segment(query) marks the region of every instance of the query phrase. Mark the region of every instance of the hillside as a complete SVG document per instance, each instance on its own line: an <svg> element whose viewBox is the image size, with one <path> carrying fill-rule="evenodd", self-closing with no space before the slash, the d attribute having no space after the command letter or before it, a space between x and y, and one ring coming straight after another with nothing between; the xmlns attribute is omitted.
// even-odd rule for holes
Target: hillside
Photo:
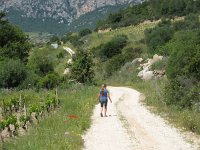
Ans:
<svg viewBox="0 0 200 150"><path fill-rule="evenodd" d="M184 16L191 13L199 13L200 7L200 1L186 0L180 0L176 1L172 0L161 0L163 1L157 0L148 0L150 1L146 1L141 4L130 6L127 8L123 10L113 14L111 14L105 19L100 20L97 25L97 29L113 28L113 29L121 27L125 27L131 25L138 25L136 24L146 21L144 20L149 20L153 21L154 20L158 20L161 18L170 18L172 19L176 17Z"/></svg>
<svg viewBox="0 0 200 150"><path fill-rule="evenodd" d="M151 8L161 5L166 0L150 0L147 2L139 4L109 15L106 19L98 23L95 30L86 28L76 32L65 33L62 37L46 33L30 33L33 39L39 35L45 43L33 43L22 30L8 21L4 13L0 13L0 140L0 149L30 150L41 149L67 149L71 150L88 149L109 149L153 149L157 150L180 149L193 150L200 149L200 97L199 93L200 85L200 22L199 13L196 8L199 8L198 1L194 1L191 5L184 5L183 11L179 12L179 7L174 11L171 6L192 1L190 0L179 0L176 4L172 0L165 10L163 5L153 12ZM102 83L107 83L111 98L108 104L108 113L104 109L100 110L99 107L108 103L100 99L107 93L106 88ZM87 21L90 25L90 21L83 17L80 21L80 27ZM193 6L197 5L194 10L189 13L189 6ZM42 37L51 37L48 41ZM93 16L92 12L85 15ZM157 18L150 18L157 14ZM166 15L162 15L164 9ZM102 146L102 140L106 144ZM79 22L73 25L78 26Z"/></svg>
<svg viewBox="0 0 200 150"><path fill-rule="evenodd" d="M92 21L92 27L94 27L96 19L104 18L108 12L116 12L121 8L132 3L136 3L140 1L136 0L113 0L109 1L95 0L96 1L90 0L81 1L77 0L76 1L70 0L71 1L60 0L52 1L50 0L45 2L41 0L33 1L34 0L28 1L19 0L21 1L9 0L10 1L4 0L0 2L0 11L6 12L9 20L13 23L20 26L24 31L29 32L47 32L60 33L72 30L77 32L77 28L70 24L80 17L80 16L85 14L89 12L94 12L93 15L101 16L96 18L87 15L81 18L86 18L91 19L90 20L90 25ZM86 24L87 19L85 21ZM82 20L83 23L83 19Z"/></svg>

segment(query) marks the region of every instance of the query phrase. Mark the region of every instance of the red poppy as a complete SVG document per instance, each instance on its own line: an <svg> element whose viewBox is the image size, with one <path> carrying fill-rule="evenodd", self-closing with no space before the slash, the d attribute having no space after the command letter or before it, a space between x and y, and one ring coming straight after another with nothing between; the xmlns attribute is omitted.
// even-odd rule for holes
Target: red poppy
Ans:
<svg viewBox="0 0 200 150"><path fill-rule="evenodd" d="M67 116L72 119L77 119L78 117L73 115L69 115L71 116Z"/></svg>

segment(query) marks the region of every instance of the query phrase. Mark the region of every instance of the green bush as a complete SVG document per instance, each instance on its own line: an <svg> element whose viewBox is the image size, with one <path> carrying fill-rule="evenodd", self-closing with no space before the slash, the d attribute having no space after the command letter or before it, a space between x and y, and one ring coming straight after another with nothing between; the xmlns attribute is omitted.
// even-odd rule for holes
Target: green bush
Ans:
<svg viewBox="0 0 200 150"><path fill-rule="evenodd" d="M143 50L141 50L143 49L139 47L131 48L133 47L129 47L124 49L123 49L122 53L124 58L126 62L130 62L131 61L135 58L141 57L140 56L141 54Z"/></svg>
<svg viewBox="0 0 200 150"><path fill-rule="evenodd" d="M79 36L82 37L92 33L93 32L89 29L84 29L79 32Z"/></svg>
<svg viewBox="0 0 200 150"><path fill-rule="evenodd" d="M127 36L123 35L119 35L115 37L110 41L104 44L102 44L96 48L94 49L94 53L103 60L105 61L106 60L113 57L114 56L122 53L122 49L126 46L128 40Z"/></svg>
<svg viewBox="0 0 200 150"><path fill-rule="evenodd" d="M39 50L35 50L37 51L34 51L33 56L32 54L29 60L28 65L29 70L31 70L38 75L43 76L47 75L49 73L53 72L54 70L53 62L51 58L48 55L48 51Z"/></svg>
<svg viewBox="0 0 200 150"><path fill-rule="evenodd" d="M158 47L162 46L168 42L173 37L174 33L173 27L165 25L167 26L162 26L160 27L158 26L152 29L149 29L145 30L145 37L146 43L148 47L149 53L153 54L156 53L160 53L160 50L158 50Z"/></svg>
<svg viewBox="0 0 200 150"><path fill-rule="evenodd" d="M76 80L77 82L84 83L91 83L94 77L94 73L93 66L94 66L91 55L87 52L83 50L78 50L78 52L77 52L75 57L73 59L73 63L71 67L71 78Z"/></svg>
<svg viewBox="0 0 200 150"><path fill-rule="evenodd" d="M169 79L169 83L167 87L166 85L166 90L165 95L167 104L173 104L178 105L181 109L184 108L189 108L191 109L195 104L199 102L199 98L200 78L200 50L199 52L200 46L199 40L200 38L200 30L197 31L179 32L169 44L172 49L172 52L169 59L167 67L167 75Z"/></svg>
<svg viewBox="0 0 200 150"><path fill-rule="evenodd" d="M199 16L195 14L190 14L186 16L183 21L179 21L175 22L173 26L174 26L174 28L176 31L181 30L189 30L196 29L200 28Z"/></svg>
<svg viewBox="0 0 200 150"><path fill-rule="evenodd" d="M168 58L164 57L163 59L153 64L151 67L152 70L165 70L167 66L168 60Z"/></svg>
<svg viewBox="0 0 200 150"><path fill-rule="evenodd" d="M108 61L106 62L105 67L105 71L107 76L111 76L112 75L117 71L125 64L125 60L123 56L124 55L117 55L115 56Z"/></svg>
<svg viewBox="0 0 200 150"><path fill-rule="evenodd" d="M63 51L61 52L55 57L59 58L57 59L64 58L65 54L65 52Z"/></svg>
<svg viewBox="0 0 200 150"><path fill-rule="evenodd" d="M41 77L34 72L35 71L29 70L27 68L27 75L25 80L20 84L19 89L24 89L35 88L39 88L39 85L38 84Z"/></svg>
<svg viewBox="0 0 200 150"><path fill-rule="evenodd" d="M63 43L67 43L70 39L73 33L71 32L69 32L61 38L61 40Z"/></svg>
<svg viewBox="0 0 200 150"><path fill-rule="evenodd" d="M57 36L53 36L50 40L49 42L51 43L55 43L55 42L59 44L60 45L61 45L61 41L59 37Z"/></svg>
<svg viewBox="0 0 200 150"><path fill-rule="evenodd" d="M28 36L23 33L19 28L11 24L7 21L5 21L4 17L5 15L0 12L0 58L4 57L8 58L19 59L24 62L26 62L29 55L29 50L30 52L31 45L29 42Z"/></svg>
<svg viewBox="0 0 200 150"><path fill-rule="evenodd" d="M52 89L56 87L60 82L60 78L58 74L54 73L49 73L51 74L48 74L43 78L40 80L40 86L47 89Z"/></svg>
<svg viewBox="0 0 200 150"><path fill-rule="evenodd" d="M7 59L1 62L0 63L0 87L7 88L11 88L19 86L26 78L27 74L25 65L18 59L19 60Z"/></svg>

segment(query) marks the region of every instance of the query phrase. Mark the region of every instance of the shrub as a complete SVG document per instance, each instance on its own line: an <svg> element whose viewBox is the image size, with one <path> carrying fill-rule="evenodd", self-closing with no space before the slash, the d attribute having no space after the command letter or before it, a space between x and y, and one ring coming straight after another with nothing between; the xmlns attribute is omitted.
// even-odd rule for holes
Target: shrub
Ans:
<svg viewBox="0 0 200 150"><path fill-rule="evenodd" d="M94 77L93 63L91 55L87 52L82 50L78 50L77 54L76 52L76 57L73 58L73 63L71 67L71 78L75 79L78 82L83 83L87 83L92 82L92 81Z"/></svg>
<svg viewBox="0 0 200 150"><path fill-rule="evenodd" d="M178 105L181 109L184 108L189 108L191 109L195 104L199 102L199 91L198 93L200 86L200 50L199 52L200 46L199 40L200 38L200 30L193 32L192 31L188 32L182 32L178 33L170 43L172 50L172 52L168 62L167 69L167 74L169 79L169 83L166 87L165 98L166 96L166 103L169 104L173 104Z"/></svg>
<svg viewBox="0 0 200 150"><path fill-rule="evenodd" d="M148 47L149 52L153 54L153 53L157 53L160 52L156 49L160 46L162 46L166 43L173 37L174 33L174 31L172 27L168 26L162 26L160 27L158 26L152 29L149 29L145 30L145 37L146 43Z"/></svg>
<svg viewBox="0 0 200 150"><path fill-rule="evenodd" d="M124 51L122 53L126 62L130 62L131 61L135 58L141 57L140 56L142 52L142 48L138 47L132 48L133 47L129 47L122 50Z"/></svg>
<svg viewBox="0 0 200 150"><path fill-rule="evenodd" d="M41 50L40 52L40 50L36 50L30 58L28 64L29 69L31 70L38 75L43 76L47 75L49 73L53 72L54 70L53 62L51 58L48 56L48 52L46 51Z"/></svg>
<svg viewBox="0 0 200 150"><path fill-rule="evenodd" d="M84 29L79 32L79 36L82 37L92 33L93 32L89 29Z"/></svg>
<svg viewBox="0 0 200 150"><path fill-rule="evenodd" d="M63 51L61 52L55 57L59 58L57 59L64 58L65 54L65 52Z"/></svg>
<svg viewBox="0 0 200 150"><path fill-rule="evenodd" d="M102 44L98 47L93 50L95 50L95 54L103 60L107 60L107 59L111 58L116 55L121 54L123 48L126 46L128 38L126 38L128 37L124 35L121 35L114 37L112 40L104 44Z"/></svg>
<svg viewBox="0 0 200 150"><path fill-rule="evenodd" d="M67 43L70 39L73 33L71 32L69 32L61 38L61 40L63 43Z"/></svg>
<svg viewBox="0 0 200 150"><path fill-rule="evenodd" d="M167 66L168 58L164 57L163 60L161 60L153 64L151 67L152 70L165 70Z"/></svg>
<svg viewBox="0 0 200 150"><path fill-rule="evenodd" d="M125 60L123 56L124 55L117 55L113 57L113 58L106 62L105 67L106 75L109 76L113 75L113 73L114 73L118 70L125 64Z"/></svg>
<svg viewBox="0 0 200 150"><path fill-rule="evenodd" d="M59 75L55 73L49 73L51 74L47 74L45 77L40 80L40 83L41 87L49 89L53 89L54 88L59 84L60 80Z"/></svg>
<svg viewBox="0 0 200 150"><path fill-rule="evenodd" d="M0 52L0 57L4 57L8 58L19 59L24 62L26 62L29 55L29 50L30 52L31 45L28 40L29 40L27 35L26 35L17 27L11 24L2 17L6 16L1 13L0 14Z"/></svg>
<svg viewBox="0 0 200 150"><path fill-rule="evenodd" d="M190 30L200 28L199 16L194 14L191 14L187 15L183 21L178 21L174 23L174 28L176 31L181 30Z"/></svg>
<svg viewBox="0 0 200 150"><path fill-rule="evenodd" d="M55 43L55 42L59 44L60 45L61 45L61 41L59 37L57 36L53 36L50 40L49 42L51 43Z"/></svg>
<svg viewBox="0 0 200 150"><path fill-rule="evenodd" d="M7 88L11 88L19 86L26 78L27 74L25 65L18 59L18 60L11 59L7 59L1 62L0 63L0 87Z"/></svg>
<svg viewBox="0 0 200 150"><path fill-rule="evenodd" d="M27 70L27 76L25 80L20 84L19 88L22 89L37 88L39 87L38 83L41 77L35 73L35 72L31 70Z"/></svg>

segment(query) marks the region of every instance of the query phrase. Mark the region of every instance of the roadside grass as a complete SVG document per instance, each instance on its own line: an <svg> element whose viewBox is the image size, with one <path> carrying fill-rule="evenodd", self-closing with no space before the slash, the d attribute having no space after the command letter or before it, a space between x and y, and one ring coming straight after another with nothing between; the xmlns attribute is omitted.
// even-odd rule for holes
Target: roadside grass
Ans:
<svg viewBox="0 0 200 150"><path fill-rule="evenodd" d="M69 150L77 150L83 148L83 140L80 136L89 128L91 120L90 116L91 116L93 108L97 101L96 95L97 93L97 88L95 87L81 86L79 85L67 90L58 90L59 99L61 100L61 107L56 110L56 112L52 113L50 116L43 120L37 125L32 126L28 131L26 135L21 137L17 137L6 142L0 145L0 149L19 150ZM79 117L77 118L69 118L70 114Z"/></svg>
<svg viewBox="0 0 200 150"><path fill-rule="evenodd" d="M145 98L145 99L141 102L145 104L150 111L161 116L161 117L165 119L172 125L184 131L190 131L200 135L200 110L184 109L180 109L176 106L170 105L166 105L164 98L164 89L166 82L167 84L167 79L163 79L147 81L144 81L137 77L138 69L137 71L137 66L133 65L132 66L124 67L118 72L113 75L112 77L107 80L108 84L115 86L125 86L136 89L137 90L143 94L144 94Z"/></svg>

